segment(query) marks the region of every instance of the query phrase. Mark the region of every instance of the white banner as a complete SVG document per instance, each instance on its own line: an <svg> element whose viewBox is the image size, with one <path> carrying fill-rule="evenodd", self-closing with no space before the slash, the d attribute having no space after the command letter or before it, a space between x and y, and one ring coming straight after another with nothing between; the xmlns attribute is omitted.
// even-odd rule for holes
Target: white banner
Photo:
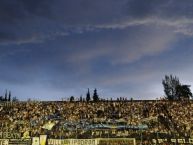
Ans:
<svg viewBox="0 0 193 145"><path fill-rule="evenodd" d="M40 145L39 138L40 137L33 137L32 140L32 145Z"/></svg>
<svg viewBox="0 0 193 145"><path fill-rule="evenodd" d="M70 145L97 145L97 140L95 139L73 139L72 138L71 143Z"/></svg>
<svg viewBox="0 0 193 145"><path fill-rule="evenodd" d="M9 145L9 140L7 139L0 139L0 145Z"/></svg>
<svg viewBox="0 0 193 145"><path fill-rule="evenodd" d="M48 139L48 145L97 145L98 144L97 141L98 143L97 139Z"/></svg>
<svg viewBox="0 0 193 145"><path fill-rule="evenodd" d="M63 139L48 139L48 145L71 145L70 142L70 140L65 139L61 140Z"/></svg>

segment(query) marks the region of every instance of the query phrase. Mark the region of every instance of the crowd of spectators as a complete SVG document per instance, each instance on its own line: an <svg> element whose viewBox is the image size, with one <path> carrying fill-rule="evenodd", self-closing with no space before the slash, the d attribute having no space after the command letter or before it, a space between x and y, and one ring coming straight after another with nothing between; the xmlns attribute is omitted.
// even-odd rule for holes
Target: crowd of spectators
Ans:
<svg viewBox="0 0 193 145"><path fill-rule="evenodd" d="M36 101L20 102L14 102L8 105L1 104L0 109L0 130L3 132L18 132L22 134L29 131L29 135L34 137L42 134L46 134L52 138L86 138L109 137L130 137L141 138L141 136L145 139L159 137L169 137L171 138L175 136L186 138L193 136L193 103L190 101L178 101L156 100L151 101L115 101L83 102L78 101L72 102L63 101L55 102L40 102ZM147 128L143 129L140 128L141 125L147 125ZM112 128L105 128L105 125L110 125ZM125 128L119 128L116 126L125 126ZM45 127L46 124L50 128ZM103 125L100 127L96 126Z"/></svg>

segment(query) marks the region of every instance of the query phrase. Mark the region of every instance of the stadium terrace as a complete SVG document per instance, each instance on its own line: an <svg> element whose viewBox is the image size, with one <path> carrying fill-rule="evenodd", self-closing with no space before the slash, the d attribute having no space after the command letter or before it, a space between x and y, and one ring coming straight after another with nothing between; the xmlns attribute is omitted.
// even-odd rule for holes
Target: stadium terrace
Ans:
<svg viewBox="0 0 193 145"><path fill-rule="evenodd" d="M1 105L0 122L0 131L1 129L0 138L2 139L19 138L18 134L21 134L21 139L30 139L33 137L38 137L45 134L47 139L61 139L61 140L50 140L49 143L65 142L67 141L60 141L63 139L86 139L109 138L134 138L137 143L143 142L147 144L152 144L159 140L160 141L165 142L174 141L173 138L177 141L189 142L193 136L193 111L193 104L191 100L178 101L158 100L149 100L144 101L138 100L132 100L128 101L122 100L124 101L105 101L93 102L77 101L71 102L67 101L49 102L27 101L29 102L3 102L7 104Z"/></svg>

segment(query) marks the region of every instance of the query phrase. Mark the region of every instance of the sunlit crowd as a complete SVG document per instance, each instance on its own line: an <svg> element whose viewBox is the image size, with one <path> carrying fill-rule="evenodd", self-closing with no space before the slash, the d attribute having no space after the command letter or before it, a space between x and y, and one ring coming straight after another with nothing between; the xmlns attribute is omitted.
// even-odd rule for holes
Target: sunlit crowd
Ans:
<svg viewBox="0 0 193 145"><path fill-rule="evenodd" d="M174 135L182 137L189 137L193 136L193 103L190 101L169 101L165 100L143 101L129 100L131 101L110 101L88 102L82 102L78 101L74 102L65 101L53 102L40 102L36 101L20 102L15 102L8 106L0 105L0 130L4 132L18 132L22 134L28 131L30 136L38 136L41 134L46 134L53 138L86 138L109 137L138 137L143 136L144 139L152 136L167 137L171 137ZM144 126L146 124L147 128L140 128L140 126ZM105 125L111 126L111 128L106 128ZM103 125L98 128L97 125ZM118 127L122 125L122 129Z"/></svg>

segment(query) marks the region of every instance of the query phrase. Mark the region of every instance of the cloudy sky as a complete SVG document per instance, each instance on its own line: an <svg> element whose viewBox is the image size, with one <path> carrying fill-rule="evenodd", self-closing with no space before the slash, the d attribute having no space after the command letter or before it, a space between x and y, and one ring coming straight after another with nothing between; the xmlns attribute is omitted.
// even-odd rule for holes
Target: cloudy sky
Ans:
<svg viewBox="0 0 193 145"><path fill-rule="evenodd" d="M73 95L77 97L81 95L85 96L88 87L92 94L93 89L97 87L99 95L107 98L124 96L129 98L140 99L153 99L158 98L164 95L163 88L161 82L165 74L173 74L180 78L180 81L185 84L193 85L193 6L193 0L92 0L0 0L0 94L4 94L6 89L11 90L13 95L22 100L30 98L45 100L54 100Z"/></svg>

